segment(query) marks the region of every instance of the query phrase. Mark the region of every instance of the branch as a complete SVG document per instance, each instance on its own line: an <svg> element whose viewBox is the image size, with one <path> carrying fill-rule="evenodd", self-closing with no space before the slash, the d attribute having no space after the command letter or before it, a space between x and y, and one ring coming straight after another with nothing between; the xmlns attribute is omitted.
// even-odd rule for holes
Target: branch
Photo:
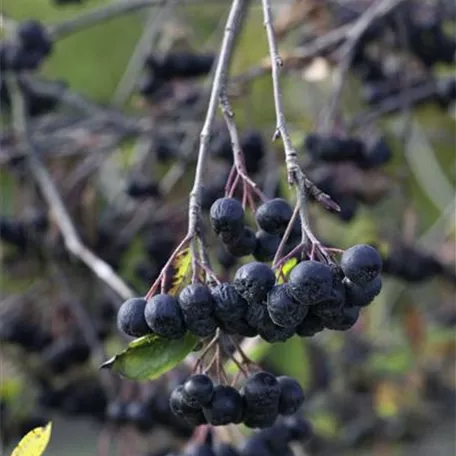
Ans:
<svg viewBox="0 0 456 456"><path fill-rule="evenodd" d="M344 84L347 78L347 74L352 64L353 59L356 47L363 36L372 24L376 21L387 15L406 0L382 0L378 3L373 3L359 18L352 27L348 30L345 42L340 51L340 63L334 74L334 87L332 95L327 107L327 113L325 121L323 123L327 129L334 115L340 100Z"/></svg>
<svg viewBox="0 0 456 456"><path fill-rule="evenodd" d="M233 0L233 1L225 27L225 31L216 68L208 107L204 124L200 134L200 143L193 187L190 193L189 212L189 224L188 237L194 237L196 233L201 210L201 196L203 184L203 176L210 136L215 118L223 83L225 81L231 55L233 50L236 33L236 25L240 18L243 10L243 5L245 0Z"/></svg>
<svg viewBox="0 0 456 456"><path fill-rule="evenodd" d="M29 168L48 205L53 213L55 221L59 228L68 251L85 263L87 267L93 271L96 276L108 285L120 296L125 300L136 295L133 292L114 271L109 265L97 256L82 243L71 219L53 181L51 176L39 157L30 138L29 132L27 126L27 119L23 97L16 79L13 77L8 80L12 96L12 108L14 124L18 135L27 147L27 160Z"/></svg>
<svg viewBox="0 0 456 456"><path fill-rule="evenodd" d="M236 32L236 25L240 18L243 11L243 5L245 0L233 0L225 27L225 30L214 74L209 102L204 123L200 135L200 142L193 185L190 195L188 210L188 229L187 234L174 251L162 269L157 279L146 294L145 298L148 299L153 295L166 275L167 271L180 251L190 242L191 246L192 255L196 255L196 237L200 238L199 233L199 226L201 211L201 201L205 167L209 144L210 136L215 119L223 82L226 78L226 74L228 70L231 55L234 47ZM192 263L194 268L198 265L195 256Z"/></svg>
<svg viewBox="0 0 456 456"><path fill-rule="evenodd" d="M284 145L285 159L289 184L295 186L300 207L300 216L301 220L303 241L305 241L304 237L309 230L306 220L306 192L309 191L327 208L333 210L340 210L337 204L333 202L329 196L322 192L304 175L299 164L297 154L292 144L289 134L286 122L279 79L280 73L280 68L283 63L279 55L277 41L272 21L271 5L270 0L262 0L264 20L264 24L267 34L272 71L273 90L277 124L273 140L281 136Z"/></svg>
<svg viewBox="0 0 456 456"><path fill-rule="evenodd" d="M162 6L171 0L122 0L105 7L96 8L88 13L84 13L76 17L50 27L49 31L53 39L60 39L68 35L96 25L101 22L106 21L119 16L152 6ZM181 0L188 2L189 0Z"/></svg>

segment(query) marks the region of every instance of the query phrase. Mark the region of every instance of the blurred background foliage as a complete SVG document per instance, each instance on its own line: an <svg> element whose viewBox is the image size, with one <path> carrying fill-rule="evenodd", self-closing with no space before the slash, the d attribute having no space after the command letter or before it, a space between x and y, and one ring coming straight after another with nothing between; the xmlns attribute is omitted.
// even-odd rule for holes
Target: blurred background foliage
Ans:
<svg viewBox="0 0 456 456"><path fill-rule="evenodd" d="M431 280L414 286L387 276L383 291L374 304L366 309L362 327L350 335L328 332L308 340L294 338L286 343L264 347L259 357L270 367L297 377L314 398L309 412L317 432L326 439L352 438L357 432L362 433L362 426L350 433L345 427L355 426L353 419L346 424L343 417L345 407L359 420L370 420L362 411L365 395L359 404L355 399L354 390L371 392L372 409L390 426L391 435L412 435L419 443L390 442L373 449L368 446L364 454L454 454L452 420L438 418L442 397L432 398L442 392L427 389L429 378L436 373L449 390L454 387L453 363L455 352L454 326L437 318L436 313L441 307L450 308L454 320L454 287L442 280ZM323 240L343 248L361 242L374 242L385 252L404 236L451 263L454 259L456 236L454 213L455 165L455 117L430 104L414 109L409 118L401 114L384 117L372 127L385 133L395 159L385 168L391 187L390 196L374 206L363 207L352 221L345 223L318 207L312 205L310 214L315 230ZM66 81L71 89L103 105L110 103L143 30L148 15L138 11L73 34L59 41L42 70L43 76ZM316 81L309 81L300 70L283 75L286 111L295 145L300 145L305 134L316 127L331 90L331 69ZM230 2L214 2L214 4L176 6L168 12L165 23L176 30L185 30L194 49L217 50ZM232 100L237 122L241 130L251 127L259 128L267 139L272 135L275 125L271 78L268 72L250 84L249 90ZM49 0L2 0L2 13L15 20L35 18L47 24L55 24L96 7L108 4L109 0L89 0L80 5L58 8ZM252 6L238 42L231 73L236 75L258 64L267 56L267 45L260 6ZM88 422L59 419L55 422L49 455L93 454L97 431ZM33 394L23 369L2 355L1 398L15 404L16 411L29 404ZM1 282L2 298L6 303L41 278L42 271L35 269L35 273L17 275L14 271L3 267ZM2 168L0 172L1 214L20 214L21 190L10 173ZM142 292L147 290L135 278L131 267L142 255L144 248L141 239L135 239L124 254L120 273ZM137 143L128 140L106 159L122 176L133 161ZM352 77L345 86L342 104L348 120L366 107L356 95L360 89L359 82ZM192 181L192 171L179 182L169 199L178 199L187 194ZM145 112L136 94L122 107L129 112ZM281 43L281 50L285 52L295 47L297 32L291 32ZM114 337L106 347L110 355L118 351L122 343ZM421 435L422 423L430 421L430 433ZM155 177L163 176L169 167L160 165ZM102 193L97 193L97 205L106 206ZM436 70L442 74L453 72L454 68L443 67ZM283 155L279 146L275 146L279 164ZM444 394L443 404L453 396L452 392Z"/></svg>

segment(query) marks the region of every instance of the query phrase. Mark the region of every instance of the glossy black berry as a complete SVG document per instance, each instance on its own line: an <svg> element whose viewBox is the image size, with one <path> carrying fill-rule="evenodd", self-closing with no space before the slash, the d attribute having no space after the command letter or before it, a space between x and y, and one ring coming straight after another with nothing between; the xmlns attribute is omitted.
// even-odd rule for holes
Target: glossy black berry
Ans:
<svg viewBox="0 0 456 456"><path fill-rule="evenodd" d="M288 284L276 285L272 290L270 290L267 296L267 307L270 318L278 326L295 328L304 318L307 314L308 310L308 306L302 304L291 297L288 288Z"/></svg>
<svg viewBox="0 0 456 456"><path fill-rule="evenodd" d="M279 235L269 234L263 230L259 230L256 234L256 238L257 240L255 249L253 253L254 256L257 261L266 262L272 261L280 244L281 239Z"/></svg>
<svg viewBox="0 0 456 456"><path fill-rule="evenodd" d="M325 326L323 321L320 317L315 314L310 310L309 312L300 324L296 327L296 334L301 337L311 337L320 332L324 330Z"/></svg>
<svg viewBox="0 0 456 456"><path fill-rule="evenodd" d="M233 283L236 290L249 304L253 302L261 302L265 300L268 292L271 290L275 283L275 275L271 268L265 264L260 262L253 262L241 266L237 271L234 277Z"/></svg>
<svg viewBox="0 0 456 456"><path fill-rule="evenodd" d="M334 317L328 319L324 319L324 323L326 328L333 330L341 331L345 331L349 329L354 326L358 319L360 314L360 307L352 307L348 308L344 306L340 314Z"/></svg>
<svg viewBox="0 0 456 456"><path fill-rule="evenodd" d="M213 203L210 210L210 217L211 225L215 233L221 236L223 242L228 243L233 242L241 236L244 230L244 210L241 203L234 198L228 198L220 198Z"/></svg>
<svg viewBox="0 0 456 456"><path fill-rule="evenodd" d="M344 251L340 263L343 271L347 278L358 285L365 285L375 279L380 273L382 269L382 260L377 250L369 245L363 244L358 244Z"/></svg>
<svg viewBox="0 0 456 456"><path fill-rule="evenodd" d="M244 337L254 337L258 335L258 331L253 327L249 325L245 318L242 318L234 321L224 322L220 322L220 325L223 331L224 331L228 334L237 334Z"/></svg>
<svg viewBox="0 0 456 456"><path fill-rule="evenodd" d="M290 432L290 437L292 441L296 441L305 442L309 440L313 437L313 428L310 422L299 416L294 415L285 417L282 422L285 426Z"/></svg>
<svg viewBox="0 0 456 456"><path fill-rule="evenodd" d="M276 325L271 319L268 312L266 303L256 302L249 305L246 316L247 323L254 328L263 339L270 343L283 342L289 339L294 333L294 327L284 327Z"/></svg>
<svg viewBox="0 0 456 456"><path fill-rule="evenodd" d="M257 409L273 407L278 407L279 399L281 392L280 385L274 375L265 371L261 371L249 376L242 390L245 402L247 407L253 409Z"/></svg>
<svg viewBox="0 0 456 456"><path fill-rule="evenodd" d="M142 298L133 298L124 302L118 310L117 319L117 325L120 331L132 337L140 337L151 332L151 331L144 317L144 312L146 305L146 300Z"/></svg>
<svg viewBox="0 0 456 456"><path fill-rule="evenodd" d="M183 396L185 401L191 406L196 408L206 406L211 402L214 392L214 386L212 380L207 375L201 374L191 375L184 384L183 391Z"/></svg>
<svg viewBox="0 0 456 456"><path fill-rule="evenodd" d="M346 307L365 307L369 305L381 291L382 287L382 281L380 276L378 276L372 281L364 286L359 286L347 279L344 280L346 303Z"/></svg>
<svg viewBox="0 0 456 456"><path fill-rule="evenodd" d="M214 313L217 319L223 322L233 322L242 318L245 316L247 309L247 303L237 292L234 286L230 283L223 283L218 285L211 290L215 305Z"/></svg>
<svg viewBox="0 0 456 456"><path fill-rule="evenodd" d="M210 290L207 286L200 284L192 284L185 287L180 293L178 297L178 301L185 318L191 320L195 320L199 318L206 318L213 315L215 304Z"/></svg>
<svg viewBox="0 0 456 456"><path fill-rule="evenodd" d="M226 244L226 248L230 254L236 257L241 257L253 254L256 248L257 240L254 232L250 227L245 227L240 237L236 240L230 243Z"/></svg>
<svg viewBox="0 0 456 456"><path fill-rule="evenodd" d="M295 413L301 406L304 402L305 398L304 393L300 384L294 379L290 377L286 376L281 376L277 378L277 380L281 388L281 392L279 400L279 413L283 415L291 415Z"/></svg>
<svg viewBox="0 0 456 456"><path fill-rule="evenodd" d="M322 318L330 318L339 314L345 303L345 288L343 282L343 273L340 267L334 265L330 265L333 275L333 286L331 292L330 297L325 300L318 303L312 307L312 312L316 315Z"/></svg>
<svg viewBox="0 0 456 456"><path fill-rule="evenodd" d="M278 417L278 407L274 406L268 407L253 408L252 406L246 406L244 414L244 425L250 428L267 428L273 426L276 421Z"/></svg>
<svg viewBox="0 0 456 456"><path fill-rule="evenodd" d="M168 294L159 294L152 297L147 303L145 307L144 314L146 322L153 332L168 339L180 339L185 335L186 329L183 316L178 303L174 297Z"/></svg>
<svg viewBox="0 0 456 456"><path fill-rule="evenodd" d="M183 389L183 385L180 385L172 391L169 400L169 405L172 413L177 417L184 421L193 426L197 426L206 423L203 413L201 408L196 408L189 406L186 402L184 398Z"/></svg>
<svg viewBox="0 0 456 456"><path fill-rule="evenodd" d="M243 416L243 401L241 395L235 388L229 386L219 385L214 388L214 393L211 401L209 405L203 408L203 412L207 422L215 426L226 425L232 423L241 423Z"/></svg>
<svg viewBox="0 0 456 456"><path fill-rule="evenodd" d="M270 234L282 234L284 233L293 214L293 210L286 200L279 198L275 198L265 203L258 208L255 215L257 222L261 229Z"/></svg>
<svg viewBox="0 0 456 456"><path fill-rule="evenodd" d="M292 297L305 305L311 306L330 297L333 279L332 272L328 265L316 261L310 260L308 261L303 261L293 268L289 276L288 289Z"/></svg>

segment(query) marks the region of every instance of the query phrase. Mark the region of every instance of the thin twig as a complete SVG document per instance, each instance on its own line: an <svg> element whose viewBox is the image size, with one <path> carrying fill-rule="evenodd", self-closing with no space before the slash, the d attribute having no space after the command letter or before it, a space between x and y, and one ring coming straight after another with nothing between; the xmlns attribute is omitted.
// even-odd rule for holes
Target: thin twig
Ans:
<svg viewBox="0 0 456 456"><path fill-rule="evenodd" d="M59 39L68 35L93 26L116 17L142 9L153 6L160 6L166 4L169 0L122 0L107 6L97 8L87 13L83 13L76 17L50 27L50 33L53 39ZM181 0L188 3L191 0Z"/></svg>
<svg viewBox="0 0 456 456"><path fill-rule="evenodd" d="M341 97L344 84L347 78L347 74L351 66L355 52L356 47L363 36L372 24L386 15L406 0L382 0L379 2L374 2L359 18L348 32L343 46L340 52L339 59L340 63L336 69L333 76L334 82L334 88L326 110L327 114L323 124L325 128L328 128L331 120L336 112Z"/></svg>
<svg viewBox="0 0 456 456"><path fill-rule="evenodd" d="M28 147L28 151L27 160L29 168L35 180L51 210L54 216L54 219L60 230L66 247L71 253L85 263L87 267L93 271L95 275L114 290L120 296L124 299L132 298L135 294L119 276L114 271L111 266L102 260L83 244L54 183L51 176L45 166L40 159L31 140L27 126L27 118L25 110L24 99L15 77L8 78L9 86L11 90L14 125L18 135Z"/></svg>

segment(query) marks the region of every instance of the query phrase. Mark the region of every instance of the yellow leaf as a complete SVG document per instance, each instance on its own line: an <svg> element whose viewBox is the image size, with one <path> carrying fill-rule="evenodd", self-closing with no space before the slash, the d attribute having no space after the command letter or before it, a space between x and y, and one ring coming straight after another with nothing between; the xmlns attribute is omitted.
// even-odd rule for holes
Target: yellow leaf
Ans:
<svg viewBox="0 0 456 456"><path fill-rule="evenodd" d="M44 452L49 442L51 436L52 428L52 422L50 422L44 427L38 427L32 430L25 435L18 444L11 455L12 456L41 456Z"/></svg>
<svg viewBox="0 0 456 456"><path fill-rule="evenodd" d="M172 295L176 295L180 290L185 280L190 269L191 259L192 259L190 249L187 248L178 254L172 264L173 276L171 288L169 289L168 293Z"/></svg>
<svg viewBox="0 0 456 456"><path fill-rule="evenodd" d="M292 269L295 267L298 262L297 258L292 258L287 261L276 271L276 275L277 283L280 284L284 283L284 278L287 278Z"/></svg>

